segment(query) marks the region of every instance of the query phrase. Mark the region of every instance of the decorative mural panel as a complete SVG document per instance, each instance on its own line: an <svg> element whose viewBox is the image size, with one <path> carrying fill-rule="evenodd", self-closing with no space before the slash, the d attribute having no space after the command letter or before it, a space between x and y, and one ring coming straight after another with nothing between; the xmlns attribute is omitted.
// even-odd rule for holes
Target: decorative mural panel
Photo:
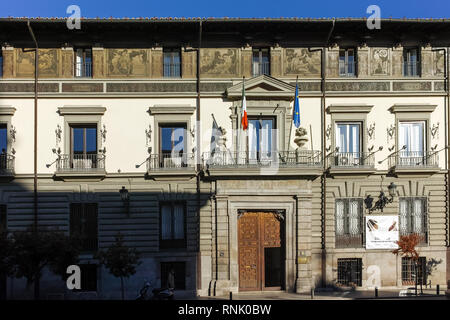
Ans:
<svg viewBox="0 0 450 320"><path fill-rule="evenodd" d="M39 77L58 77L58 49L39 49ZM16 49L16 73L17 77L34 77L34 52L23 52L22 49Z"/></svg>
<svg viewBox="0 0 450 320"><path fill-rule="evenodd" d="M438 51L434 52L434 59L433 63L434 73L436 75L443 75L444 73L445 68L444 67L444 52L442 51Z"/></svg>
<svg viewBox="0 0 450 320"><path fill-rule="evenodd" d="M113 77L144 77L149 76L148 67L149 63L148 54L145 49L107 49L107 68L108 76Z"/></svg>
<svg viewBox="0 0 450 320"><path fill-rule="evenodd" d="M371 75L379 76L380 75L390 75L390 58L389 49L385 48L371 48Z"/></svg>
<svg viewBox="0 0 450 320"><path fill-rule="evenodd" d="M320 52L309 52L307 48L290 48L284 50L283 62L284 70L284 75L312 76L320 76Z"/></svg>
<svg viewBox="0 0 450 320"><path fill-rule="evenodd" d="M24 52L20 49L16 49L16 76L19 77L33 77L34 75L34 52Z"/></svg>
<svg viewBox="0 0 450 320"><path fill-rule="evenodd" d="M213 77L234 76L239 76L239 68L238 49L203 49L201 52L201 74Z"/></svg>

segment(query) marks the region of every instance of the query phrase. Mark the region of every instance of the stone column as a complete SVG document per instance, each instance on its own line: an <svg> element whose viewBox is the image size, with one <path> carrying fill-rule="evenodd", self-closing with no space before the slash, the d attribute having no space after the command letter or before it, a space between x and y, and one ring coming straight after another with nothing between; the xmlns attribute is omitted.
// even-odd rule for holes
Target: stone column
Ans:
<svg viewBox="0 0 450 320"><path fill-rule="evenodd" d="M366 44L362 44L357 50L357 69L358 77L368 77L369 75L369 49L367 45Z"/></svg>
<svg viewBox="0 0 450 320"><path fill-rule="evenodd" d="M242 76L244 76L247 78L251 78L252 76L252 48L248 45L245 47L241 48L241 68Z"/></svg>
<svg viewBox="0 0 450 320"><path fill-rule="evenodd" d="M340 47L337 46L330 48L327 49L327 68L326 73L327 71L327 77L334 78L339 77L339 48Z"/></svg>
<svg viewBox="0 0 450 320"><path fill-rule="evenodd" d="M309 293L312 287L312 283L311 248L311 234L312 220L311 216L312 208L312 203L311 198L304 198L298 197L298 217L297 226L298 230L297 235L297 249L298 247L297 258L298 272L296 282L296 293Z"/></svg>
<svg viewBox="0 0 450 320"><path fill-rule="evenodd" d="M181 53L181 61L182 65L181 74L183 79L189 79L196 78L196 51L191 47L185 47L187 48L182 48Z"/></svg>
<svg viewBox="0 0 450 320"><path fill-rule="evenodd" d="M107 64L105 54L106 56L106 52L103 47L97 46L96 46L92 48L92 66L93 78L105 78L106 76L106 70Z"/></svg>
<svg viewBox="0 0 450 320"><path fill-rule="evenodd" d="M163 76L163 48L161 47L153 47L151 51L151 77L154 78L162 78Z"/></svg>
<svg viewBox="0 0 450 320"><path fill-rule="evenodd" d="M278 77L282 76L282 48L277 44L273 47L271 47L270 52L270 73L272 77Z"/></svg>
<svg viewBox="0 0 450 320"><path fill-rule="evenodd" d="M74 76L74 51L73 47L63 47L61 50L61 68L60 77L63 78L73 78Z"/></svg>
<svg viewBox="0 0 450 320"><path fill-rule="evenodd" d="M217 236L215 239L217 247L217 256L215 257L217 261L216 266L217 269L214 276L217 277L214 290L214 296L223 295L229 292L230 284L230 271L229 266L230 262L229 233L228 201L227 196L216 196L217 202L217 220L215 226L217 229L215 232ZM213 248L214 254L216 254L216 248Z"/></svg>
<svg viewBox="0 0 450 320"><path fill-rule="evenodd" d="M3 63L3 78L11 78L15 77L15 70L14 65L15 67L14 54L14 47L10 46L5 46L7 47L2 47Z"/></svg>
<svg viewBox="0 0 450 320"><path fill-rule="evenodd" d="M430 44L427 44L427 45L421 48L421 77L425 78L434 76L433 75L433 55L432 48Z"/></svg>

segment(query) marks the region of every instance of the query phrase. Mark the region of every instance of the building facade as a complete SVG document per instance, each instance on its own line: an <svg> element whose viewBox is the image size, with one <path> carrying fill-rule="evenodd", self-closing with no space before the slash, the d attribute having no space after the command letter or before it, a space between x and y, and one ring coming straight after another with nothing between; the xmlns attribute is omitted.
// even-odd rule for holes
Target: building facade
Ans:
<svg viewBox="0 0 450 320"><path fill-rule="evenodd" d="M142 262L135 275L126 281L127 298L133 298L146 279L158 287L166 284L168 270L175 269L175 285L180 294L221 295L229 292L276 290L303 292L326 286L355 286L362 289L410 286L414 278L410 260L393 255L390 248L369 248L366 224L371 219L395 218L399 235L414 233L421 235L419 278L424 283L446 287L448 276L449 207L448 172L448 69L449 21L383 20L381 30L368 30L364 19L319 20L307 19L81 19L81 30L68 30L65 19L30 19L39 46L37 100L37 211L34 207L34 51L26 19L0 18L1 65L0 96L1 180L0 184L1 226L9 231L24 229L36 220L39 226L57 228L68 233L80 232L85 238L80 263L82 270L82 292L68 292L64 282L49 272L43 276L41 287L46 297L109 299L120 296L120 283L99 265L93 253L110 245L118 232L124 235L126 244L142 252ZM2 295L12 299L29 296L24 279L2 278ZM299 90L301 128L293 126L293 102L297 83ZM246 98L248 129L242 129L243 90ZM387 195L387 203L377 207L380 191Z"/></svg>

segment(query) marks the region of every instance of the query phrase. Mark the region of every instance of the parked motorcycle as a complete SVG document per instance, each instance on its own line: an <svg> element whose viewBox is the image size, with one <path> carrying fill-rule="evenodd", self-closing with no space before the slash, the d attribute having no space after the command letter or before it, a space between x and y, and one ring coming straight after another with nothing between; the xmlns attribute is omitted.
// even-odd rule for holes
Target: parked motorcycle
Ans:
<svg viewBox="0 0 450 320"><path fill-rule="evenodd" d="M174 293L173 288L153 288L151 282L147 281L146 281L141 289L140 288L139 294L136 299L137 300L173 300L174 298Z"/></svg>

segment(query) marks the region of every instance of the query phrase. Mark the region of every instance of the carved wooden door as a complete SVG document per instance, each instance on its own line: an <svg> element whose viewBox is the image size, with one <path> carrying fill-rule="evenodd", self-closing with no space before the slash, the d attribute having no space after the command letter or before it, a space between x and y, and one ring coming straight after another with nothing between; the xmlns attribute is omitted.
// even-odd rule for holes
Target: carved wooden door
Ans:
<svg viewBox="0 0 450 320"><path fill-rule="evenodd" d="M238 224L238 238L239 270L239 285L240 291L255 291L281 288L281 231L280 222L274 214L269 212L246 212L239 217Z"/></svg>

